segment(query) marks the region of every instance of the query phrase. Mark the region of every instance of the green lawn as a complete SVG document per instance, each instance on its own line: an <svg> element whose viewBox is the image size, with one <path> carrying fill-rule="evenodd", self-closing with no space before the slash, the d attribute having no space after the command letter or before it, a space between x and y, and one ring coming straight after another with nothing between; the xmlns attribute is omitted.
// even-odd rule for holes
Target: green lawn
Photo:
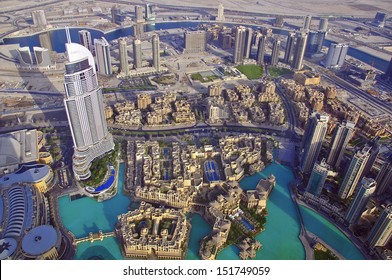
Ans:
<svg viewBox="0 0 392 280"><path fill-rule="evenodd" d="M278 77L286 74L293 74L293 71L290 70L285 68L273 67L272 66L268 68L270 76L274 77Z"/></svg>
<svg viewBox="0 0 392 280"><path fill-rule="evenodd" d="M250 80L257 79L261 78L263 74L263 67L260 65L254 65L250 64L252 65L238 65L236 68Z"/></svg>
<svg viewBox="0 0 392 280"><path fill-rule="evenodd" d="M204 77L199 73L195 73L191 74L191 80L196 80L202 82L202 83L207 82L211 82L218 78L216 75L213 75Z"/></svg>

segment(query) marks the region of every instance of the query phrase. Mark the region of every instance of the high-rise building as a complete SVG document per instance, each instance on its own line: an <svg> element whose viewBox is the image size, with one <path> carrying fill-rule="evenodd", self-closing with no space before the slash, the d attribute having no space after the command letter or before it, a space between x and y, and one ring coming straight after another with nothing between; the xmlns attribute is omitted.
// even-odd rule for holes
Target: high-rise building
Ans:
<svg viewBox="0 0 392 280"><path fill-rule="evenodd" d="M330 148L328 153L327 162L331 167L339 168L344 155L345 150L354 133L355 123L348 121L343 122L343 123L336 126L333 134L331 143Z"/></svg>
<svg viewBox="0 0 392 280"><path fill-rule="evenodd" d="M184 34L185 48L185 52L187 53L202 52L206 50L207 42L206 35L206 31L202 30L197 30L199 31L186 31Z"/></svg>
<svg viewBox="0 0 392 280"><path fill-rule="evenodd" d="M280 40L276 39L275 39L273 43L273 46L271 56L271 65L274 66L278 65L279 60L280 48Z"/></svg>
<svg viewBox="0 0 392 280"><path fill-rule="evenodd" d="M375 191L376 187L376 183L374 179L372 179L364 177L360 183L358 189L357 193L354 199L351 203L349 208L345 216L345 221L349 224L356 224L360 218L366 206L372 195Z"/></svg>
<svg viewBox="0 0 392 280"><path fill-rule="evenodd" d="M307 43L306 47L305 54L307 57L311 57L316 54L321 52L326 33L327 32L317 31L309 31Z"/></svg>
<svg viewBox="0 0 392 280"><path fill-rule="evenodd" d="M113 5L111 9L111 19L112 23L114 23L118 24L120 20L119 19L119 18L121 14L121 10L119 6L117 5Z"/></svg>
<svg viewBox="0 0 392 280"><path fill-rule="evenodd" d="M143 13L143 7L138 5L137 5L135 7L135 22L138 23L144 22Z"/></svg>
<svg viewBox="0 0 392 280"><path fill-rule="evenodd" d="M98 73L102 75L111 75L112 73L111 57L110 52L110 46L106 39L103 37L100 39L94 39L94 43L96 59L97 65Z"/></svg>
<svg viewBox="0 0 392 280"><path fill-rule="evenodd" d="M329 116L327 115L323 115L317 112L313 112L309 118L308 122L306 126L301 146L302 154L300 162L300 168L303 173L309 173L312 169L317 159L322 147L322 143L326 134L328 126Z"/></svg>
<svg viewBox="0 0 392 280"><path fill-rule="evenodd" d="M381 137L375 137L369 141L364 145L367 146L370 148L369 155L369 157L364 168L362 173L362 177L365 176L367 176L370 172L375 161L380 151L380 146L378 142L380 138Z"/></svg>
<svg viewBox="0 0 392 280"><path fill-rule="evenodd" d="M381 169L376 178L377 185L377 189L376 191L377 195L381 195L387 191L387 190L392 191L392 155L390 155L384 163L381 168Z"/></svg>
<svg viewBox="0 0 392 280"><path fill-rule="evenodd" d="M304 20L303 27L305 30L309 30L311 25L311 21L312 17L309 15L308 15L304 17Z"/></svg>
<svg viewBox="0 0 392 280"><path fill-rule="evenodd" d="M155 19L155 13L153 11L151 4L147 3L145 5L145 19L148 21L154 21Z"/></svg>
<svg viewBox="0 0 392 280"><path fill-rule="evenodd" d="M142 67L142 55L141 42L139 39L135 39L133 42L133 63L135 68L137 69Z"/></svg>
<svg viewBox="0 0 392 280"><path fill-rule="evenodd" d="M386 13L382 12L377 12L373 21L373 24L377 26L378 27L383 28L385 26L385 22L388 16Z"/></svg>
<svg viewBox="0 0 392 280"><path fill-rule="evenodd" d="M158 34L154 34L152 37L152 47L153 63L153 67L158 71L160 71L160 41L159 36Z"/></svg>
<svg viewBox="0 0 392 280"><path fill-rule="evenodd" d="M125 38L119 38L118 40L120 59L120 70L123 75L128 76L129 74L128 57L127 46L127 42Z"/></svg>
<svg viewBox="0 0 392 280"><path fill-rule="evenodd" d="M370 148L365 146L362 150L358 150L354 155L345 173L345 176L341 185L339 189L338 196L342 199L346 199L353 194L358 183L360 181L363 170L369 157Z"/></svg>
<svg viewBox="0 0 392 280"><path fill-rule="evenodd" d="M259 38L258 42L257 55L256 57L257 63L263 65L264 63L265 47L266 47L267 37L264 35L263 35Z"/></svg>
<svg viewBox="0 0 392 280"><path fill-rule="evenodd" d="M245 41L246 33L246 28L242 26L237 26L235 29L235 42L233 58L233 63L237 64L242 62L244 58Z"/></svg>
<svg viewBox="0 0 392 280"><path fill-rule="evenodd" d="M297 32L296 35L296 41L294 54L292 64L291 62L291 67L296 70L301 70L303 65L303 57L304 57L307 40L308 35L304 32Z"/></svg>
<svg viewBox="0 0 392 280"><path fill-rule="evenodd" d="M324 186L329 171L329 167L326 163L325 160L322 160L321 163L315 163L314 167L313 167L311 175L306 188L306 192L308 192L316 196L320 195Z"/></svg>
<svg viewBox="0 0 392 280"><path fill-rule="evenodd" d="M285 53L284 58L284 62L288 64L290 64L292 60L294 54L295 46L295 32L290 32L287 38L286 45Z"/></svg>
<svg viewBox="0 0 392 280"><path fill-rule="evenodd" d="M327 32L328 30L328 18L324 17L323 17L321 18L320 19L319 26L319 30L323 32Z"/></svg>
<svg viewBox="0 0 392 280"><path fill-rule="evenodd" d="M218 10L216 20L219 21L223 21L225 20L224 13L224 8L223 4L220 3L218 6Z"/></svg>
<svg viewBox="0 0 392 280"><path fill-rule="evenodd" d="M332 43L329 48L327 55L324 62L323 63L326 68L337 68L343 66L348 50L349 46L345 44L338 44Z"/></svg>
<svg viewBox="0 0 392 280"><path fill-rule="evenodd" d="M284 23L284 17L282 15L278 15L275 17L275 21L274 26L277 27L281 27L279 28L283 27Z"/></svg>
<svg viewBox="0 0 392 280"><path fill-rule="evenodd" d="M45 27L47 24L46 16L45 15L45 11L43 10L36 10L31 13L33 21L33 24L37 27Z"/></svg>
<svg viewBox="0 0 392 280"><path fill-rule="evenodd" d="M93 48L92 44L91 33L87 30L81 30L79 31L78 32L79 36L80 44L87 48L90 52L93 52Z"/></svg>
<svg viewBox="0 0 392 280"><path fill-rule="evenodd" d="M253 29L251 28L247 28L245 34L245 41L244 52L243 57L247 59L250 57L252 44L253 34Z"/></svg>
<svg viewBox="0 0 392 280"><path fill-rule="evenodd" d="M256 47L258 47L259 43L260 40L263 35L260 31L257 31L253 33L252 45Z"/></svg>
<svg viewBox="0 0 392 280"><path fill-rule="evenodd" d="M64 65L66 70L64 84L66 96L64 102L74 145L73 166L73 171L77 180L83 180L88 179L91 175L90 169L92 161L97 158L114 149L114 145L112 136L108 131L104 113L102 89L98 84L95 67L94 59L90 51L86 48L79 44L73 43L66 43L66 50L69 62Z"/></svg>
<svg viewBox="0 0 392 280"><path fill-rule="evenodd" d="M40 46L49 50L49 51L53 51L52 44L50 36L50 33L48 32L44 32L46 33L39 34L39 38Z"/></svg>
<svg viewBox="0 0 392 280"><path fill-rule="evenodd" d="M51 65L52 65L52 63L49 51L48 49L39 47L33 47L33 50L35 59L37 66L42 67L47 67Z"/></svg>
<svg viewBox="0 0 392 280"><path fill-rule="evenodd" d="M33 64L33 59L31 54L30 49L27 45L26 47L22 47L18 49L17 50L18 54L19 62L21 65L28 66Z"/></svg>
<svg viewBox="0 0 392 280"><path fill-rule="evenodd" d="M381 247L386 245L389 241L391 239L392 233L392 204L390 204L383 210L369 234L367 241L371 247L381 246Z"/></svg>
<svg viewBox="0 0 392 280"><path fill-rule="evenodd" d="M388 67L384 75L384 78L390 81L392 81L392 57L389 63Z"/></svg>

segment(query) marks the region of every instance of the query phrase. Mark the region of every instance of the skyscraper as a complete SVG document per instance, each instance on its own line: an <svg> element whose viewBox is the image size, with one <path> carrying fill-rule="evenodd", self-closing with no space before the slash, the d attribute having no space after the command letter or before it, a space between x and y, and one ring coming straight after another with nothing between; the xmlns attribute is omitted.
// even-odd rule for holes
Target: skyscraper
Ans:
<svg viewBox="0 0 392 280"><path fill-rule="evenodd" d="M45 48L37 47L33 47L33 50L35 59L37 66L42 67L47 67L51 65L52 65L51 56L50 58L49 50Z"/></svg>
<svg viewBox="0 0 392 280"><path fill-rule="evenodd" d="M286 45L285 53L284 58L284 62L288 64L291 63L293 55L294 55L295 45L295 32L290 32L287 38Z"/></svg>
<svg viewBox="0 0 392 280"><path fill-rule="evenodd" d="M304 20L303 27L305 30L309 30L311 25L311 21L312 17L309 15L308 15L304 17Z"/></svg>
<svg viewBox="0 0 392 280"><path fill-rule="evenodd" d="M111 19L112 23L114 23L118 24L120 22L119 18L121 15L121 10L119 6L117 5L113 5L111 9Z"/></svg>
<svg viewBox="0 0 392 280"><path fill-rule="evenodd" d="M378 27L383 28L385 24L385 22L388 16L386 13L382 12L377 12L373 21L373 24L377 26Z"/></svg>
<svg viewBox="0 0 392 280"><path fill-rule="evenodd" d="M143 13L143 7L138 5L136 5L135 8L135 19L136 23L139 23L144 22Z"/></svg>
<svg viewBox="0 0 392 280"><path fill-rule="evenodd" d="M22 47L18 49L17 49L19 61L20 64L25 66L29 66L33 64L33 59L31 54L30 49L27 45L26 47Z"/></svg>
<svg viewBox="0 0 392 280"><path fill-rule="evenodd" d="M31 16L32 14L33 24L37 27L45 27L47 24L46 16L45 15L45 11L43 10L34 10L36 11L32 11Z"/></svg>
<svg viewBox="0 0 392 280"><path fill-rule="evenodd" d="M344 44L338 44L332 43L329 48L327 55L323 63L326 68L335 68L343 66L345 59L349 46Z"/></svg>
<svg viewBox="0 0 392 280"><path fill-rule="evenodd" d="M271 64L272 66L276 66L277 65L279 61L280 47L280 40L276 39L275 39L273 43L272 53L271 54Z"/></svg>
<svg viewBox="0 0 392 280"><path fill-rule="evenodd" d="M392 81L392 57L388 65L388 67L384 75L384 78L390 81Z"/></svg>
<svg viewBox="0 0 392 280"><path fill-rule="evenodd" d="M366 206L372 195L375 191L376 187L376 182L372 179L364 177L360 183L358 188L359 188L357 193L354 199L351 203L349 208L345 216L345 221L349 224L353 224L357 223L363 212Z"/></svg>
<svg viewBox="0 0 392 280"><path fill-rule="evenodd" d="M383 210L368 236L367 241L371 247L381 246L385 246L389 241L391 239L392 233L392 204L390 204Z"/></svg>
<svg viewBox="0 0 392 280"><path fill-rule="evenodd" d="M252 45L256 47L258 47L259 43L260 40L263 35L260 31L257 31L253 33Z"/></svg>
<svg viewBox="0 0 392 280"><path fill-rule="evenodd" d="M206 31L202 30L197 30L199 31L186 31L184 34L185 48L185 52L189 53L198 52L202 52L206 50L207 42L206 35Z"/></svg>
<svg viewBox="0 0 392 280"><path fill-rule="evenodd" d="M341 124L338 124L335 129L332 138L330 148L328 153L327 162L331 167L339 168L344 155L344 152L346 148L354 133L355 124L349 121L345 121Z"/></svg>
<svg viewBox="0 0 392 280"><path fill-rule="evenodd" d="M302 69L303 63L303 57L304 57L307 40L308 35L304 32L297 32L296 35L296 41L293 59L291 66L293 69L298 70Z"/></svg>
<svg viewBox="0 0 392 280"><path fill-rule="evenodd" d="M311 175L306 188L306 192L308 192L318 197L321 193L328 175L329 167L326 163L325 160L322 160L321 163L316 163L313 168Z"/></svg>
<svg viewBox="0 0 392 280"><path fill-rule="evenodd" d="M90 52L93 52L93 48L92 44L91 33L89 31L85 30L82 30L78 31L79 36L80 44L87 48Z"/></svg>
<svg viewBox="0 0 392 280"><path fill-rule="evenodd" d="M223 21L225 20L224 13L224 8L223 4L220 3L218 6L218 10L216 20L219 21Z"/></svg>
<svg viewBox="0 0 392 280"><path fill-rule="evenodd" d="M319 30L325 32L329 31L328 30L328 18L324 17L323 17L321 18L320 19L319 26Z"/></svg>
<svg viewBox="0 0 392 280"><path fill-rule="evenodd" d="M390 155L384 163L381 168L381 169L376 178L377 185L377 189L376 191L377 195L381 195L387 191L388 189L392 192L392 155Z"/></svg>
<svg viewBox="0 0 392 280"><path fill-rule="evenodd" d="M106 39L103 37L100 39L94 39L95 52L98 72L99 73L103 75L111 75L112 73L112 69L110 51L110 46Z"/></svg>
<svg viewBox="0 0 392 280"><path fill-rule="evenodd" d="M49 32L45 32L40 34L39 33L39 38L40 46L49 50L49 51L53 51L52 44Z"/></svg>
<svg viewBox="0 0 392 280"><path fill-rule="evenodd" d="M321 150L323 140L326 134L329 119L329 115L323 115L317 112L313 112L309 118L304 134L301 147L302 153L300 164L300 168L303 173L309 173L312 169L316 161Z"/></svg>
<svg viewBox="0 0 392 280"><path fill-rule="evenodd" d="M120 61L120 70L123 75L128 76L129 74L128 60L127 43L125 38L119 38L118 43L119 47Z"/></svg>
<svg viewBox="0 0 392 280"><path fill-rule="evenodd" d="M243 53L244 58L248 59L250 56L252 44L253 34L253 29L251 28L247 28L245 34L245 38L244 55Z"/></svg>
<svg viewBox="0 0 392 280"><path fill-rule="evenodd" d="M133 42L133 63L135 68L141 68L142 66L142 55L141 42L139 39L135 39Z"/></svg>
<svg viewBox="0 0 392 280"><path fill-rule="evenodd" d="M246 28L242 26L237 26L235 29L235 42L233 58L233 63L237 64L238 63L242 62L244 57L245 41Z"/></svg>
<svg viewBox="0 0 392 280"><path fill-rule="evenodd" d="M321 52L321 51L325 37L326 32L318 31L309 31L307 43L305 51L305 55L308 57L311 57L316 54Z"/></svg>
<svg viewBox="0 0 392 280"><path fill-rule="evenodd" d="M374 137L374 138L367 142L368 143L364 144L370 148L369 155L369 157L367 161L363 171L362 176L367 176L370 172L373 165L380 151L380 146L378 143L380 137Z"/></svg>
<svg viewBox="0 0 392 280"><path fill-rule="evenodd" d="M341 185L339 189L338 196L342 199L346 199L353 194L358 183L360 181L363 170L369 157L369 152L370 148L365 146L362 150L358 150L354 155L345 173L345 176Z"/></svg>
<svg viewBox="0 0 392 280"><path fill-rule="evenodd" d="M152 37L152 47L153 63L153 67L158 71L160 71L160 42L158 34L154 34Z"/></svg>
<svg viewBox="0 0 392 280"><path fill-rule="evenodd" d="M259 38L257 52L257 58L256 56L257 62L257 63L263 65L264 63L265 48L267 39L268 38L264 35L263 35Z"/></svg>
<svg viewBox="0 0 392 280"><path fill-rule="evenodd" d="M155 19L155 15L153 11L152 6L148 3L146 3L145 6L145 19L148 21L154 21Z"/></svg>
<svg viewBox="0 0 392 280"><path fill-rule="evenodd" d="M66 49L69 62L65 64L66 71L64 84L66 96L64 102L74 144L73 166L73 170L76 180L83 180L88 179L91 175L90 167L93 160L103 155L113 149L114 145L112 136L108 131L104 113L102 93L102 89L98 84L93 57L90 51L81 45L74 43L66 43Z"/></svg>

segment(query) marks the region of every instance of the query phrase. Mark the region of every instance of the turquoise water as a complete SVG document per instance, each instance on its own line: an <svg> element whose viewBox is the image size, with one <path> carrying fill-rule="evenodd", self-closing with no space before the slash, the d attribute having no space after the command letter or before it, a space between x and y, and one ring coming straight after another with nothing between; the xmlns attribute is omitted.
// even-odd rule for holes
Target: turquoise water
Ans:
<svg viewBox="0 0 392 280"><path fill-rule="evenodd" d="M124 164L120 164L118 184L118 194L113 198L103 202L98 202L93 199L86 197L71 201L70 196L64 196L59 198L59 206L60 216L64 225L68 229L78 238L86 236L91 232L95 233L101 230L105 232L113 231L116 223L118 215L127 212L131 201L129 197L122 194L124 178ZM101 241L96 241L92 244L88 242L82 243L77 246L77 252L75 256L76 259L86 259L95 256L95 251L100 252L100 255L106 256L110 259L122 259L120 249L115 238L108 238ZM110 254L103 254L105 248Z"/></svg>
<svg viewBox="0 0 392 280"><path fill-rule="evenodd" d="M257 253L256 258L261 260L298 259L305 259L305 252L301 242L298 237L300 229L298 216L294 205L289 195L288 184L293 180L294 176L290 168L276 163L273 163L261 172L249 177L245 177L240 183L241 187L245 190L254 189L261 178L266 178L271 174L276 175L276 185L267 203L267 208L269 213L264 231L255 237L264 247ZM237 246L232 245L219 252L217 259L222 260L239 259Z"/></svg>
<svg viewBox="0 0 392 280"><path fill-rule="evenodd" d="M318 214L314 211L304 206L300 205L300 210L302 214L304 221L306 229L320 238L325 242L331 246L345 258L352 260L361 260L365 259L361 252L357 248L339 229L330 222L323 217Z"/></svg>
<svg viewBox="0 0 392 280"><path fill-rule="evenodd" d="M188 246L188 250L186 255L186 259L189 260L199 260L200 258L198 253L199 249L199 242L206 236L211 232L212 228L199 214L193 214L191 223L192 225L191 233L190 234L190 238Z"/></svg>

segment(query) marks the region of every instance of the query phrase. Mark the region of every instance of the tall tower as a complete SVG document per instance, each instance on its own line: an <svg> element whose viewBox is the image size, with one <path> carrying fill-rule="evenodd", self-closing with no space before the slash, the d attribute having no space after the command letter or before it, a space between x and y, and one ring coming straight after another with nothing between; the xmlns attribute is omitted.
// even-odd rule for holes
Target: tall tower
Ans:
<svg viewBox="0 0 392 280"><path fill-rule="evenodd" d="M17 50L18 54L19 62L21 65L28 66L33 64L33 59L32 55L28 46L24 47L22 47L18 49Z"/></svg>
<svg viewBox="0 0 392 280"><path fill-rule="evenodd" d="M115 24L119 23L119 17L121 14L121 10L119 6L117 5L113 5L111 9L111 17L112 15L111 22L113 23L117 23Z"/></svg>
<svg viewBox="0 0 392 280"><path fill-rule="evenodd" d="M320 18L319 26L319 30L325 32L329 31L328 30L328 18L324 17L322 18Z"/></svg>
<svg viewBox="0 0 392 280"><path fill-rule="evenodd" d="M311 25L311 21L312 17L309 15L308 15L304 17L304 22L303 27L305 30L309 30Z"/></svg>
<svg viewBox="0 0 392 280"><path fill-rule="evenodd" d="M389 156L389 157L382 166L381 169L376 178L377 186L377 192L376 190L377 195L381 195L388 190L388 189L392 191L392 155Z"/></svg>
<svg viewBox="0 0 392 280"><path fill-rule="evenodd" d="M45 11L43 10L36 10L31 13L33 21L33 24L37 27L45 27L47 24L46 16L45 15Z"/></svg>
<svg viewBox="0 0 392 280"><path fill-rule="evenodd" d="M136 5L135 8L135 19L136 23L139 23L144 22L143 13L143 7L141 6Z"/></svg>
<svg viewBox="0 0 392 280"><path fill-rule="evenodd" d="M154 34L152 37L152 45L153 63L153 67L157 70L155 71L160 71L160 40L158 34Z"/></svg>
<svg viewBox="0 0 392 280"><path fill-rule="evenodd" d="M253 34L253 30L252 28L246 28L245 39L244 56L243 54L244 58L248 59L250 56L252 44Z"/></svg>
<svg viewBox="0 0 392 280"><path fill-rule="evenodd" d="M146 3L145 6L145 19L148 21L154 21L155 19L155 15L153 11L152 6L148 3Z"/></svg>
<svg viewBox="0 0 392 280"><path fill-rule="evenodd" d="M306 47L307 39L308 36L307 33L303 32L297 32L296 35L296 41L294 55L293 60L291 64L292 68L296 69L294 70L298 70L302 69L303 63L303 59Z"/></svg>
<svg viewBox="0 0 392 280"><path fill-rule="evenodd" d="M338 124L335 129L333 135L327 159L327 163L332 167L339 168L344 155L344 152L346 148L354 133L355 123L348 121L346 121L341 124Z"/></svg>
<svg viewBox="0 0 392 280"><path fill-rule="evenodd" d="M128 60L127 43L125 38L119 38L118 43L119 47L120 61L120 71L126 76L130 75L129 74Z"/></svg>
<svg viewBox="0 0 392 280"><path fill-rule="evenodd" d="M359 181L360 181L363 170L369 157L370 148L365 146L362 150L358 150L354 155L352 159L348 168L345 173L346 174L341 185L339 189L338 196L342 199L346 199L352 195Z"/></svg>
<svg viewBox="0 0 392 280"><path fill-rule="evenodd" d="M329 167L323 159L320 164L316 163L313 168L311 175L306 188L306 192L308 192L316 196L320 195L324 186L326 179L328 175Z"/></svg>
<svg viewBox="0 0 392 280"><path fill-rule="evenodd" d="M369 157L367 162L364 168L362 175L362 177L368 175L378 155L380 151L380 147L378 143L378 142L380 138L379 137L375 137L366 143L366 146L370 147Z"/></svg>
<svg viewBox="0 0 392 280"><path fill-rule="evenodd" d="M139 39L135 39L133 42L133 51L134 67L137 69L142 67L142 55L141 42Z"/></svg>
<svg viewBox="0 0 392 280"><path fill-rule="evenodd" d="M367 241L371 247L381 246L385 246L388 243L391 238L392 234L392 204L389 204L380 215L374 226L369 234Z"/></svg>
<svg viewBox="0 0 392 280"><path fill-rule="evenodd" d="M302 145L302 156L300 162L300 168L303 173L309 173L312 169L316 161L321 150L323 140L326 134L328 125L329 117L328 115L323 115L317 112L313 112L310 117L306 126L303 138Z"/></svg>
<svg viewBox="0 0 392 280"><path fill-rule="evenodd" d="M216 20L219 21L223 21L225 20L224 13L224 8L223 4L220 3L218 6L218 10Z"/></svg>
<svg viewBox="0 0 392 280"><path fill-rule="evenodd" d="M367 204L370 199L376 188L376 183L374 179L372 179L364 177L360 183L359 189L354 199L351 203L349 208L345 216L345 221L349 224L353 224L357 223L361 216Z"/></svg>
<svg viewBox="0 0 392 280"><path fill-rule="evenodd" d="M348 51L349 46L345 44L338 44L332 43L329 48L328 51L327 55L323 63L326 68L334 68L343 66L345 59L345 57Z"/></svg>
<svg viewBox="0 0 392 280"><path fill-rule="evenodd" d="M272 66L276 66L277 65L279 61L280 47L280 40L276 39L275 38L273 45L271 56L271 64Z"/></svg>
<svg viewBox="0 0 392 280"><path fill-rule="evenodd" d="M291 63L293 55L294 55L295 45L295 32L290 32L287 38L286 45L285 53L284 58L284 62L288 64Z"/></svg>
<svg viewBox="0 0 392 280"><path fill-rule="evenodd" d="M325 37L326 32L316 31L309 31L308 35L307 46L306 44L305 54L307 57L311 57L316 54L320 52L322 48Z"/></svg>
<svg viewBox="0 0 392 280"><path fill-rule="evenodd" d="M90 52L93 52L93 48L92 44L91 33L87 30L81 30L79 31L78 32L79 36L80 44L87 48Z"/></svg>
<svg viewBox="0 0 392 280"><path fill-rule="evenodd" d="M265 64L264 63L265 48L267 40L267 37L265 35L261 35L258 42L257 57L257 63L261 65Z"/></svg>
<svg viewBox="0 0 392 280"><path fill-rule="evenodd" d="M96 56L96 60L97 64L98 72L99 73L103 75L111 75L112 73L112 69L110 51L110 46L106 39L103 37L100 39L94 39L95 52Z"/></svg>
<svg viewBox="0 0 392 280"><path fill-rule="evenodd" d="M76 180L83 180L88 179L91 175L90 169L92 161L97 158L114 149L114 145L112 136L108 131L103 106L102 89L98 84L93 57L90 51L86 48L79 44L73 43L66 43L66 49L69 62L65 64L66 73L64 77L65 81L64 84L66 96L64 102L74 145L73 166L73 170Z"/></svg>
<svg viewBox="0 0 392 280"><path fill-rule="evenodd" d="M235 42L233 58L233 63L237 64L238 63L242 62L244 57L245 41L246 28L242 26L237 26L235 30Z"/></svg>

